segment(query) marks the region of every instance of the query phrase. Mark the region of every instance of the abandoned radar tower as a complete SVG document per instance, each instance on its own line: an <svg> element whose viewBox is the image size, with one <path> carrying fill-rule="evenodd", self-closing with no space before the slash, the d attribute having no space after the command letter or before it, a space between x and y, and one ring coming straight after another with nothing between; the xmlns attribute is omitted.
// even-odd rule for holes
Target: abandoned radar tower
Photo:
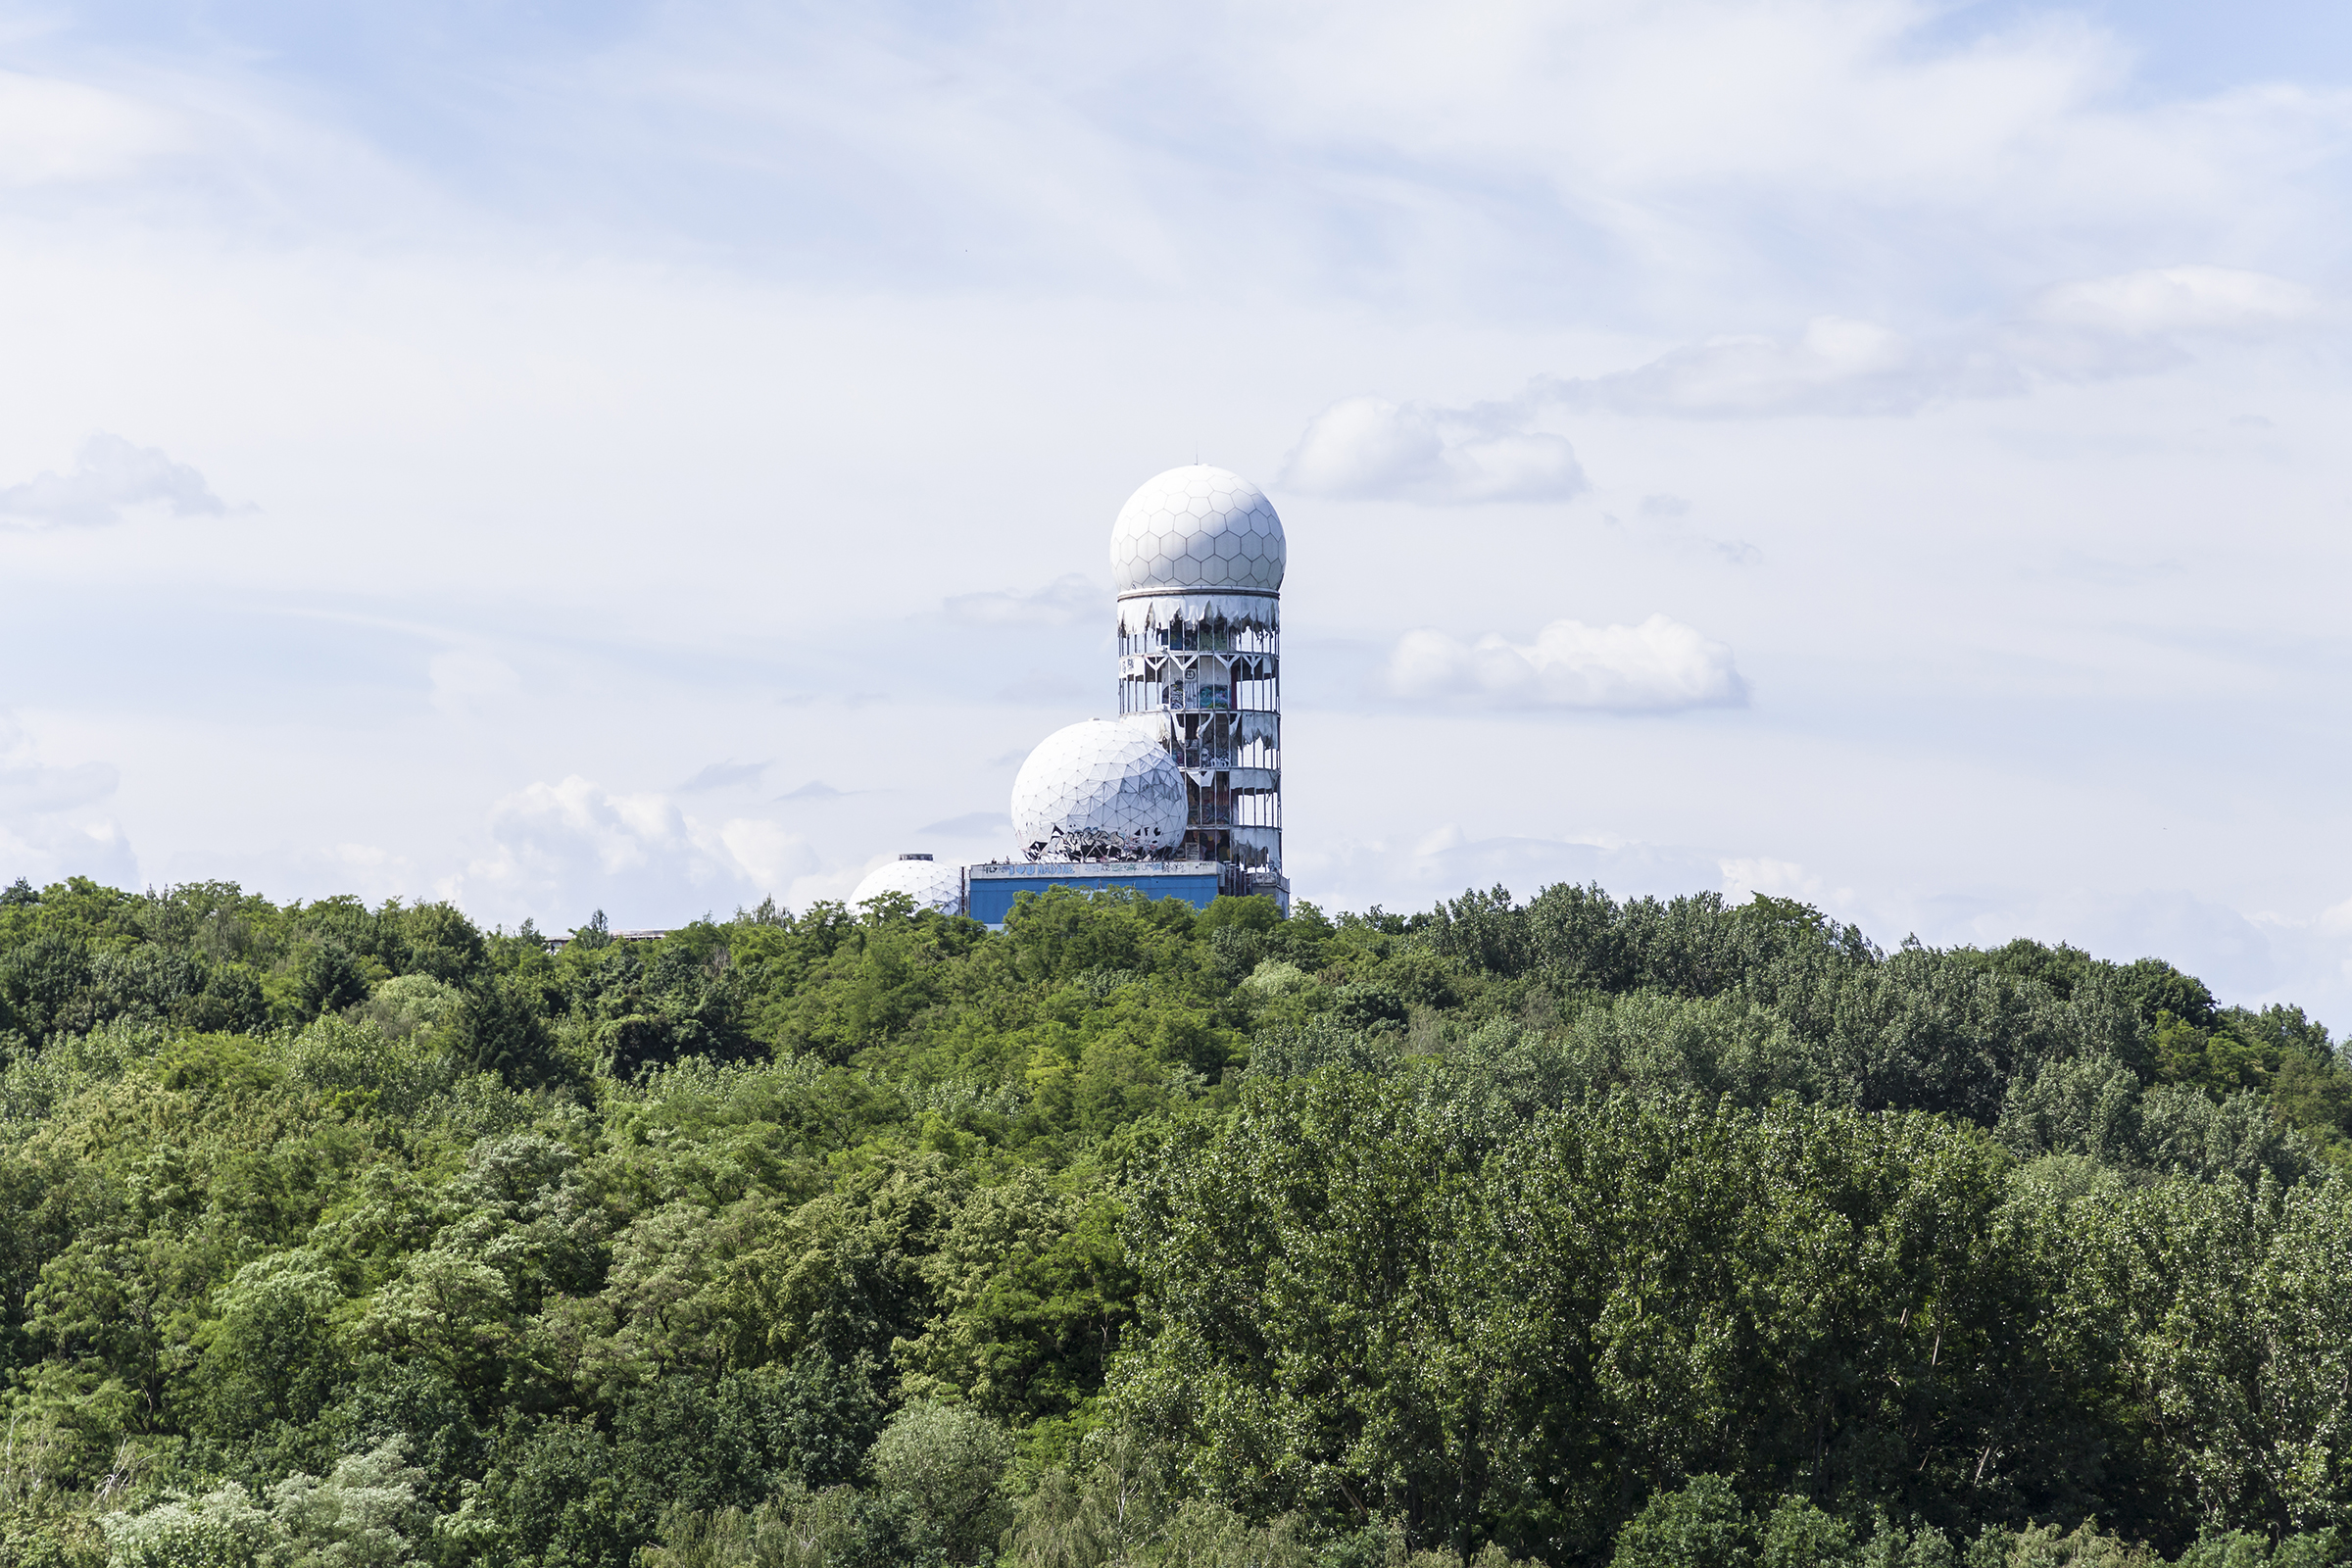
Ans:
<svg viewBox="0 0 2352 1568"><path fill-rule="evenodd" d="M1117 514L1110 539L1118 654L1117 718L1085 720L1050 735L1023 762L1011 792L1017 858L961 868L961 911L990 925L1002 924L1021 892L1120 887L1204 906L1219 895L1267 894L1288 913L1291 887L1282 869L1279 594L1288 562L1284 530L1272 505L1254 484L1225 469L1197 465L1161 472L1135 492ZM926 857L880 867L852 896L853 903L893 890L945 909L950 868L929 869Z"/></svg>
<svg viewBox="0 0 2352 1568"><path fill-rule="evenodd" d="M1288 559L1282 525L1270 502L1251 482L1219 467L1196 466L1169 470L1145 483L1125 504L1112 529L1111 558L1116 592L1120 714L1152 728L1186 776L1188 811L1185 838L1173 858L1221 867L1221 892L1267 892L1287 904L1288 886L1281 873L1279 596Z"/></svg>

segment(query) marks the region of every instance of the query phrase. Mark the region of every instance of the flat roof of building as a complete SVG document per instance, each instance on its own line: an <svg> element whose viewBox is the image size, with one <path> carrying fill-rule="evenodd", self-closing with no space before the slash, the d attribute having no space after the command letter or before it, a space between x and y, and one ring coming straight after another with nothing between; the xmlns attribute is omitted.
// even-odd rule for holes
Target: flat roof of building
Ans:
<svg viewBox="0 0 2352 1568"><path fill-rule="evenodd" d="M1043 878L1194 876L1218 874L1221 862L1208 860L1187 861L1138 861L1087 860L1083 861L987 862L966 867L967 876L978 878L1039 877Z"/></svg>

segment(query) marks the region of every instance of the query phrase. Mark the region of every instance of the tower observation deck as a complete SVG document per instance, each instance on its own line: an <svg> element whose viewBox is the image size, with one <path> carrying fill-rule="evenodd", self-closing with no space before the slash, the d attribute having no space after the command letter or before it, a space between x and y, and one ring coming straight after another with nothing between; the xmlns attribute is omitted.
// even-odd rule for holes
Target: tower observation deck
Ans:
<svg viewBox="0 0 2352 1568"><path fill-rule="evenodd" d="M1153 726L1186 779L1187 816L1184 837L1170 858L1217 864L1220 892L1270 894L1287 908L1289 885L1282 872L1279 592L1288 560L1283 528L1270 501L1250 482L1221 468L1197 465L1161 473L1138 490L1118 514L1110 544L1116 598L1121 716Z"/></svg>

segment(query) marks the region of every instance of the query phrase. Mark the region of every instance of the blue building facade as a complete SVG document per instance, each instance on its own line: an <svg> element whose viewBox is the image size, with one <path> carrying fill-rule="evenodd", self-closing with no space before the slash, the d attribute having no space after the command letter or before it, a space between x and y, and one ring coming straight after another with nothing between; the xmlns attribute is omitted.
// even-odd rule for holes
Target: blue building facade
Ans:
<svg viewBox="0 0 2352 1568"><path fill-rule="evenodd" d="M1220 891L1221 867L1214 862L1191 861L1136 862L1069 861L1061 862L1005 862L972 865L965 870L965 913L990 927L1001 927L1021 893L1042 894L1053 886L1088 892L1110 888L1130 888L1151 899L1177 897L1204 909Z"/></svg>

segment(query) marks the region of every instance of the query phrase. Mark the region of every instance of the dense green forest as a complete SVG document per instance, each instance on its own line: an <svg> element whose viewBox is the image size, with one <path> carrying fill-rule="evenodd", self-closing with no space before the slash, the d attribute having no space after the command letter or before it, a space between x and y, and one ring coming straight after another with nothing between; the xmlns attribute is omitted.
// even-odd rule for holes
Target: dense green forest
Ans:
<svg viewBox="0 0 2352 1568"><path fill-rule="evenodd" d="M484 932L446 905L273 904L224 883L131 895L81 881L0 893L0 1561L16 1564L765 1568L899 1564L1550 1568L1984 1568L2185 1560L2225 1568L2352 1561L2352 1069L2299 1008L2228 1008L2181 970L2037 945L1889 952L1796 903L1630 900L1559 885L1521 905L1497 888L1411 917L1050 894L994 933L906 904L746 911L648 942Z"/></svg>

